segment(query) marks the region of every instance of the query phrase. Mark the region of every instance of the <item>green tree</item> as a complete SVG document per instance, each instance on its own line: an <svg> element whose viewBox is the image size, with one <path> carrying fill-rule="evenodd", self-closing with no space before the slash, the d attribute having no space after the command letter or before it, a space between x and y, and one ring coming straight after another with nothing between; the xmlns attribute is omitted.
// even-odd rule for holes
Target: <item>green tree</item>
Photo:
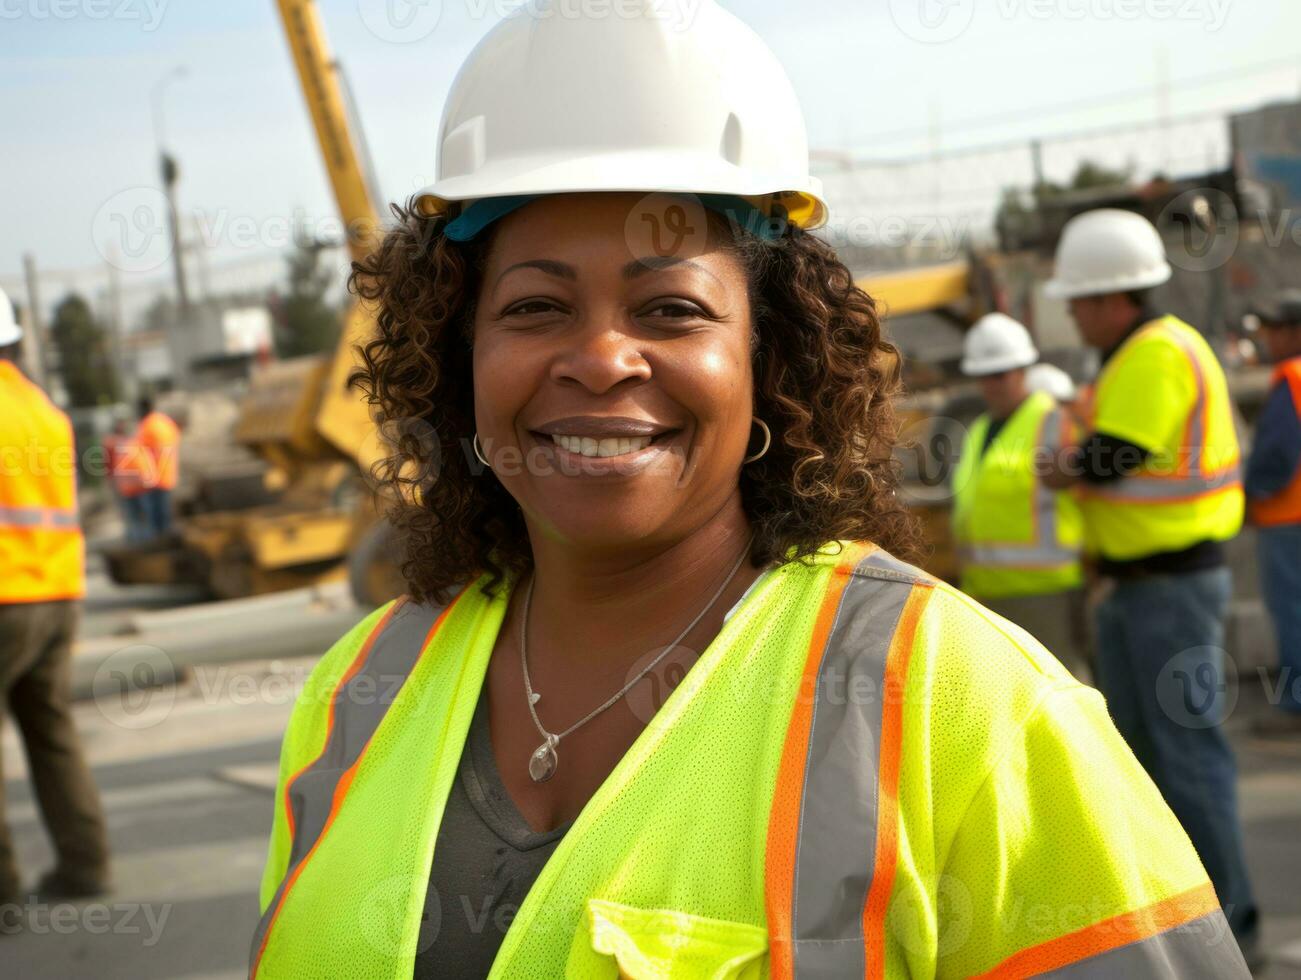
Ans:
<svg viewBox="0 0 1301 980"><path fill-rule="evenodd" d="M333 278L332 270L322 267L323 244L300 235L296 239L295 248L288 261L288 293L277 303L275 344L278 356L286 358L332 350L337 343L341 330L341 316L324 298Z"/></svg>
<svg viewBox="0 0 1301 980"><path fill-rule="evenodd" d="M80 295L69 294L56 308L52 330L54 342L59 352L62 377L73 407L84 407L113 403L119 399L119 382L108 349L106 332L95 319L89 306Z"/></svg>

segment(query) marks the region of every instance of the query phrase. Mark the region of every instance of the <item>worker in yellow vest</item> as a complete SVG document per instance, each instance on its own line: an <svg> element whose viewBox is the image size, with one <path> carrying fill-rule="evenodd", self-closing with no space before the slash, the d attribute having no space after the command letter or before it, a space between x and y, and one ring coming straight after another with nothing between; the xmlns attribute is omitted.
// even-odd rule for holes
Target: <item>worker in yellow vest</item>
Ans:
<svg viewBox="0 0 1301 980"><path fill-rule="evenodd" d="M1266 603L1275 627L1280 671L1276 688L1278 712L1260 724L1263 732L1301 734L1301 290L1281 294L1269 307L1257 309L1266 350L1275 365L1268 397L1259 417L1245 478L1249 520L1257 529L1261 578Z"/></svg>
<svg viewBox="0 0 1301 980"><path fill-rule="evenodd" d="M1038 476L1047 459L1075 438L1069 414L1049 393L1030 391L1027 372L1040 356L1024 326L1004 313L992 313L979 320L966 334L961 371L977 381L988 411L976 419L966 437L954 476L953 528L962 561L961 588L988 608L1023 627L1048 648L1081 680L1088 681L1082 557L1083 521L1072 495L1051 490Z"/></svg>
<svg viewBox="0 0 1301 980"><path fill-rule="evenodd" d="M526 8L496 25L459 71L440 128L437 182L405 206L377 250L358 265L353 284L378 313L359 379L384 417L420 415L438 439L406 441L380 471L393 494L395 527L406 549L407 596L374 612L323 656L294 711L283 747L250 973L256 978L653 978L1086 976L1246 978L1248 973L1192 846L1110 722L1098 693L1081 685L1029 635L890 554L912 543L891 457L898 374L873 304L829 246L809 232L826 217L796 98L780 64L753 32L714 2L699 3L687 26L665 21L647 0L643 17L534 17Z"/></svg>
<svg viewBox="0 0 1301 980"><path fill-rule="evenodd" d="M7 707L23 740L42 815L55 849L57 864L35 886L41 901L94 896L108 889L108 859L105 826L99 799L69 709L71 659L79 602L84 593L84 549L77 511L75 449L70 421L17 366L22 334L7 298L0 291L0 721ZM23 893L0 794L0 932L14 931Z"/></svg>
<svg viewBox="0 0 1301 980"><path fill-rule="evenodd" d="M1096 608L1096 678L1118 727L1155 781L1197 847L1239 940L1251 956L1258 939L1258 916L1246 870L1236 799L1236 763L1221 726L1226 685L1223 650L1231 581L1223 543L1238 534L1243 518L1240 454L1225 374L1206 340L1185 322L1152 311L1150 291L1172 275L1158 231L1140 214L1102 208L1071 219L1063 232L1048 293L1065 299L1083 341L1102 353L1102 369L1086 400L1087 433L1081 445L1062 455L1062 469L1046 478L1052 486L1078 488L1090 547L1098 552L1098 570L1108 592Z"/></svg>

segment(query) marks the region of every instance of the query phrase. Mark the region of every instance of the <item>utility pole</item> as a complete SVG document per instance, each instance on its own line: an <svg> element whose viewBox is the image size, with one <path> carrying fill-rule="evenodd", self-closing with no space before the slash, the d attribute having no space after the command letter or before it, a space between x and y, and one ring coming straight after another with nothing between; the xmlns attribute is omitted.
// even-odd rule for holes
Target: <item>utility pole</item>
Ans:
<svg viewBox="0 0 1301 980"><path fill-rule="evenodd" d="M151 90L154 132L161 177L168 210L167 219L177 297L177 322L169 326L168 330L173 379L178 387L183 387L189 378L189 359L194 345L191 337L190 308L184 263L184 253L176 195L176 186L179 176L179 168L175 159L166 149L163 102L166 86L172 81L185 76L187 72L183 66L178 66L165 74L154 83Z"/></svg>
<svg viewBox="0 0 1301 980"><path fill-rule="evenodd" d="M122 398L129 403L134 403L134 387L126 369L126 362L123 337L123 323L120 276L117 261L116 251L110 244L110 260L106 263L108 274L108 319L110 330L113 367L119 383Z"/></svg>
<svg viewBox="0 0 1301 980"><path fill-rule="evenodd" d="M22 350L23 366L28 377L39 386L48 391L47 376L47 363L44 350L45 334L45 327L39 292L39 283L34 256L30 253L24 253L23 261L28 300L27 323L28 329L23 338Z"/></svg>

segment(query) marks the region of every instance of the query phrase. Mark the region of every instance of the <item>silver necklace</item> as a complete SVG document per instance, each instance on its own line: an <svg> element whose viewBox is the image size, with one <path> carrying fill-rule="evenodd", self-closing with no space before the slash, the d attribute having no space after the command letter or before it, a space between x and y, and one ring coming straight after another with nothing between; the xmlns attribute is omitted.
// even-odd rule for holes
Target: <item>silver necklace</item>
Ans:
<svg viewBox="0 0 1301 980"><path fill-rule="evenodd" d="M752 535L728 575L713 596L684 630L619 691L584 717L560 733L550 733L544 728L534 707L542 695L533 691L527 665L527 625L533 592L534 578L530 576L521 617L520 638L521 664L529 712L538 731L545 741L531 754L529 761L529 773L534 782L544 782L552 778L558 767L557 746L562 739L613 705L654 668L700 621L713 606L736 575L748 554L753 540Z"/></svg>

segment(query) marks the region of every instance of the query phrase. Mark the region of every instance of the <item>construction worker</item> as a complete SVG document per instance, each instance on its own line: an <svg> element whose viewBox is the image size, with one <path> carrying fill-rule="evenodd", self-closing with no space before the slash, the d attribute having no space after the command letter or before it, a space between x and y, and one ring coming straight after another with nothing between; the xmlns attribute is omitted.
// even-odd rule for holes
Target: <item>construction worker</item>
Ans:
<svg viewBox="0 0 1301 980"><path fill-rule="evenodd" d="M1038 973L1243 978L1248 974L1192 846L1106 716L1105 705L1028 635L884 550L909 547L912 523L899 506L891 450L898 368L871 301L830 247L810 233L826 216L797 101L779 63L753 32L711 0L680 26L646 0L641 16L537 16L527 7L498 23L457 74L440 127L437 182L409 202L352 282L378 316L358 379L384 418L419 416L437 438L406 441L380 472L390 489L405 481L391 514L407 552L407 596L369 615L318 662L286 731L250 971L252 977L957 977Z"/></svg>
<svg viewBox="0 0 1301 980"><path fill-rule="evenodd" d="M57 855L57 864L36 885L36 895L45 900L93 896L108 888L108 860L105 826L98 796L69 709L70 666L79 602L84 593L84 550L76 503L75 450L70 422L20 370L17 363L21 335L8 299L0 292L0 483L0 690L0 713L7 707L22 737L40 809ZM9 931L15 926L11 913L23 894L9 832L3 820L3 783L0 779L0 921L0 930Z"/></svg>
<svg viewBox="0 0 1301 980"><path fill-rule="evenodd" d="M1244 515L1239 453L1226 377L1209 345L1195 329L1172 316L1159 316L1152 308L1150 291L1172 275L1158 231L1139 214L1102 208L1073 218L1063 232L1048 293L1065 299L1083 341L1102 353L1102 372L1086 397L1088 429L1082 445L1063 455L1063 469L1045 478L1054 487L1078 486L1089 546L1098 552L1098 571L1108 590L1096 609L1097 679L1116 724L1188 832L1210 874L1234 932L1249 954L1257 941L1257 913L1245 864L1236 799L1236 763L1221 727L1224 688L1224 622L1232 590L1223 542L1238 534Z"/></svg>
<svg viewBox="0 0 1301 980"><path fill-rule="evenodd" d="M1258 310L1264 344L1275 366L1269 394L1257 422L1255 437L1244 478L1249 520L1258 530L1259 562L1266 603L1275 627L1280 667L1277 706L1281 710L1262 723L1261 728L1270 732L1301 733L1301 291L1286 291L1270 306Z"/></svg>
<svg viewBox="0 0 1301 980"><path fill-rule="evenodd" d="M139 447L140 470L144 488L141 498L146 538L155 538L169 532L171 527L171 495L178 481L180 432L175 422L168 415L156 410L150 397L144 396L139 399L138 406L140 420L134 438Z"/></svg>
<svg viewBox="0 0 1301 980"><path fill-rule="evenodd" d="M1083 521L1072 495L1051 490L1037 476L1045 452L1055 453L1074 438L1070 416L1049 393L1030 391L1028 373L1040 357L1024 325L1001 313L992 313L979 320L966 334L961 371L976 380L988 411L975 420L966 438L954 477L953 529L962 559L961 590L1028 631L1058 657L1076 677L1088 682L1082 561Z"/></svg>
<svg viewBox="0 0 1301 980"><path fill-rule="evenodd" d="M138 542L147 538L145 506L143 497L146 492L141 469L141 448L133 439L127 418L116 418L112 430L103 440L105 468L112 493L117 501L124 524L127 542Z"/></svg>

